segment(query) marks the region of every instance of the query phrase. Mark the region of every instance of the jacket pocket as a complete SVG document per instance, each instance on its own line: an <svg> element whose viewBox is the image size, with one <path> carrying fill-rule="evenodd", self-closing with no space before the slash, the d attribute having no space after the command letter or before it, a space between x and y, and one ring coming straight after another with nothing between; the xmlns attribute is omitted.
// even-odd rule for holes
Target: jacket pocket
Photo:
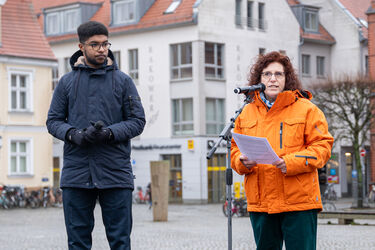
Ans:
<svg viewBox="0 0 375 250"><path fill-rule="evenodd" d="M284 196L286 204L294 204L310 202L309 194L311 194L312 190L313 181L311 178L311 173L305 173L307 174L303 174L294 176L284 176Z"/></svg>
<svg viewBox="0 0 375 250"><path fill-rule="evenodd" d="M257 166L252 169L255 170L251 173L246 175L244 179L245 189L247 200L249 204L258 204L260 200L259 183L259 178Z"/></svg>
<svg viewBox="0 0 375 250"><path fill-rule="evenodd" d="M283 141L285 146L288 147L293 147L300 146L304 144L304 128L305 120L300 118L294 118L290 119L286 119L283 124Z"/></svg>
<svg viewBox="0 0 375 250"><path fill-rule="evenodd" d="M241 119L240 123L240 127L242 131L243 134L251 136L256 136L257 130L257 122L256 120L252 121L244 120Z"/></svg>

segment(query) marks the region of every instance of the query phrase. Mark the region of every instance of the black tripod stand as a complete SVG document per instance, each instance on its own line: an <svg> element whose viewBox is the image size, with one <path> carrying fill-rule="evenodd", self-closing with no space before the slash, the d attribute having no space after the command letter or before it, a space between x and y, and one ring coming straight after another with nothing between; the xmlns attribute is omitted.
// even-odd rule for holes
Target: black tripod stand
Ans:
<svg viewBox="0 0 375 250"><path fill-rule="evenodd" d="M227 124L222 131L219 136L220 138L213 147L207 154L207 159L210 159L215 152L217 148L224 139L226 141L227 155L226 164L227 168L226 169L226 197L227 203L228 225L228 250L232 250L232 195L233 173L231 167L231 141L232 137L231 130L233 127L234 129L235 121L242 111L243 109L252 99L251 95L247 95L241 108L235 112L235 116L230 119L230 123Z"/></svg>

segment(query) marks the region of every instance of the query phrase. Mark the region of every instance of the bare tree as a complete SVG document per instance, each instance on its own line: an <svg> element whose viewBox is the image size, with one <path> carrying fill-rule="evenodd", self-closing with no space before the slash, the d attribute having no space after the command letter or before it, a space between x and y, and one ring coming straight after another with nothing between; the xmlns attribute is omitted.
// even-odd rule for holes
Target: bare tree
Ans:
<svg viewBox="0 0 375 250"><path fill-rule="evenodd" d="M362 76L351 77L346 76L341 79L337 80L330 79L322 83L317 84L312 87L313 101L325 114L330 127L330 131L336 141L344 140L350 142L353 146L358 178L358 197L362 197L363 180L359 150L364 145L369 133L371 118L371 112L372 108L370 102L370 87L374 86L375 82L366 77ZM357 207L363 207L363 199L357 199Z"/></svg>

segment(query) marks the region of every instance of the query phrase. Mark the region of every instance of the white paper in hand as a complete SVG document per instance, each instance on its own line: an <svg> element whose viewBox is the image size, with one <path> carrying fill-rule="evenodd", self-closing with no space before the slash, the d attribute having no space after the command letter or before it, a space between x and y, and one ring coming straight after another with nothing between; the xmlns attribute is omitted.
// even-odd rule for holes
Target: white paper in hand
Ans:
<svg viewBox="0 0 375 250"><path fill-rule="evenodd" d="M266 138L260 137L249 136L241 134L236 133L232 133L233 138L235 141L241 153L246 156L249 160L253 160L259 164L271 164L277 161L281 160L274 151Z"/></svg>

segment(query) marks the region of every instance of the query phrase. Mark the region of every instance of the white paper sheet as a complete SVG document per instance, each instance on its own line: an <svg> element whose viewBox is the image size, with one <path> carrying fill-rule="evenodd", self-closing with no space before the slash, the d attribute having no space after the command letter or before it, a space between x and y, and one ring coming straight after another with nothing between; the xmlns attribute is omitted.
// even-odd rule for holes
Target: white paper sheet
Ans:
<svg viewBox="0 0 375 250"><path fill-rule="evenodd" d="M249 160L253 160L260 164L271 164L275 162L281 160L274 151L266 138L260 137L249 136L241 134L235 133L231 133L241 153L246 156Z"/></svg>

